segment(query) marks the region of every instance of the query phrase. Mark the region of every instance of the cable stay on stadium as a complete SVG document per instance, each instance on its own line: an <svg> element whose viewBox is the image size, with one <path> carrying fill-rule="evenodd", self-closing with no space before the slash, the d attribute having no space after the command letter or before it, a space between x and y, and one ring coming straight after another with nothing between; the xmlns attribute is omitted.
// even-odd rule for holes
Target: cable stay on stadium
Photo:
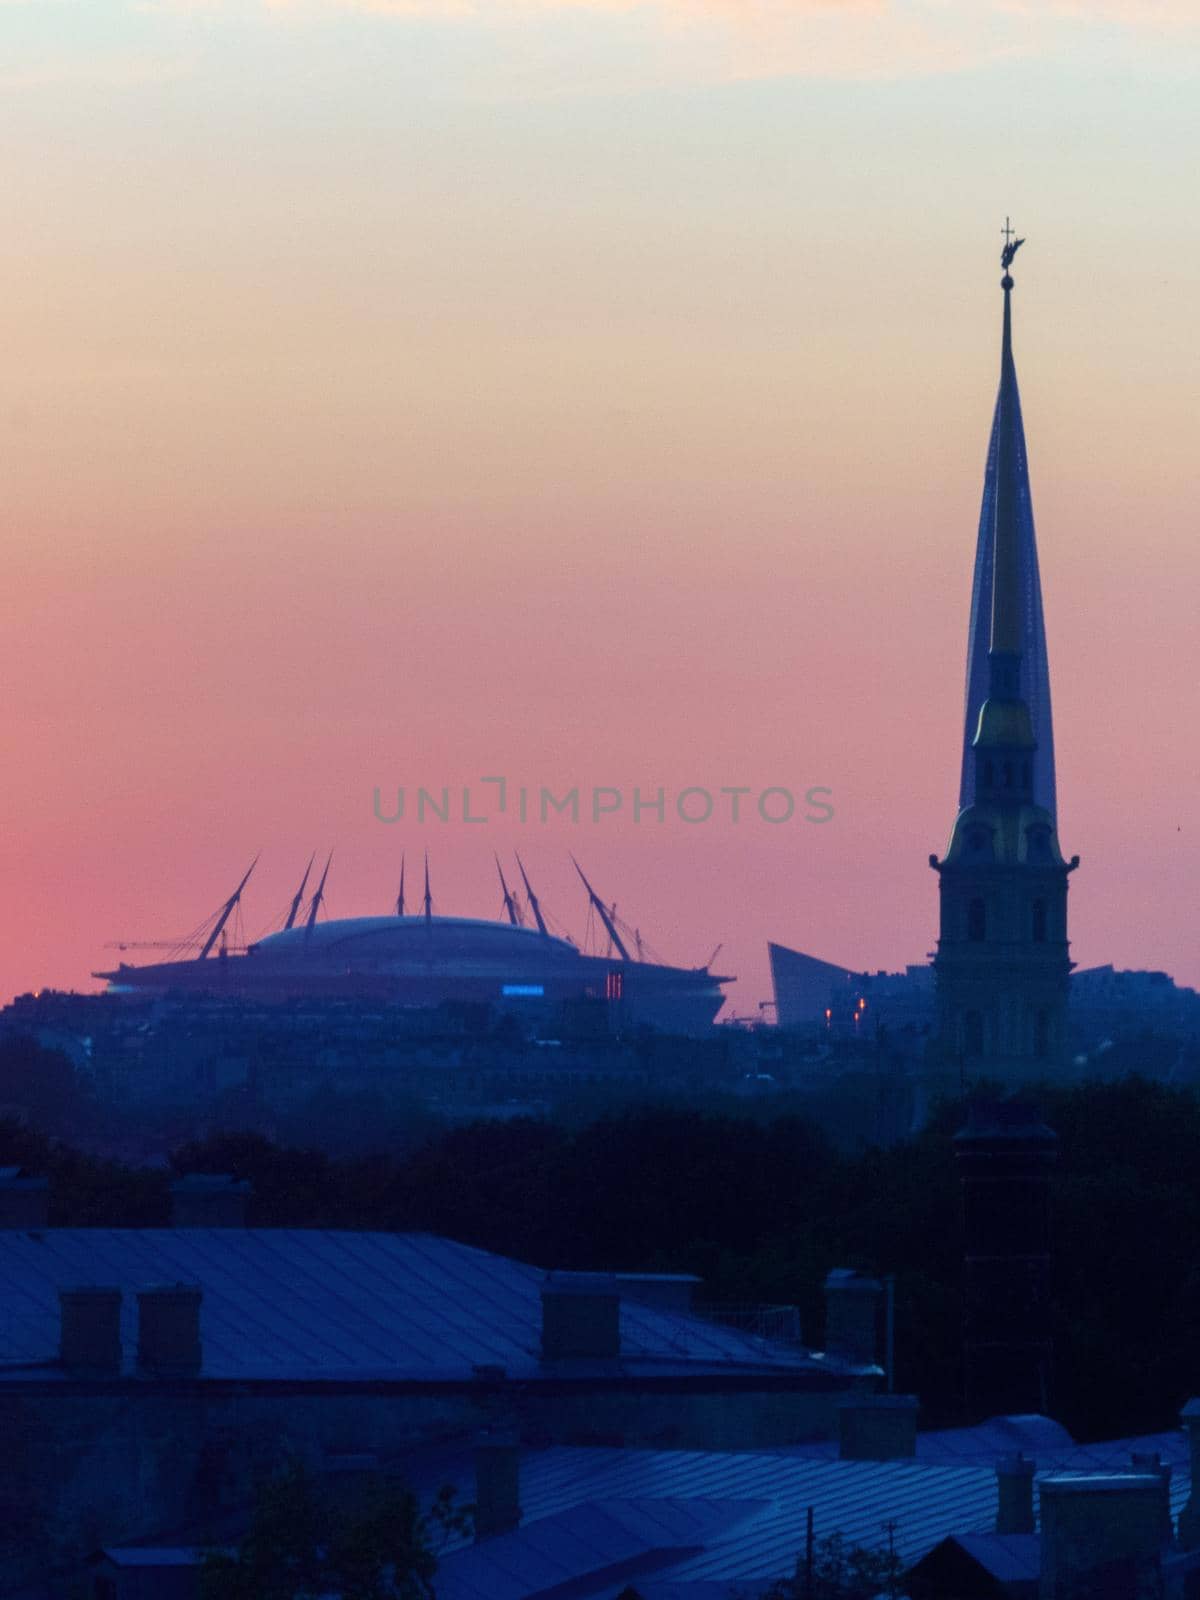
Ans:
<svg viewBox="0 0 1200 1600"><path fill-rule="evenodd" d="M332 859L333 852L331 849L316 890L310 902L305 923L305 936L310 936L316 924L319 912L325 900L325 886Z"/></svg>

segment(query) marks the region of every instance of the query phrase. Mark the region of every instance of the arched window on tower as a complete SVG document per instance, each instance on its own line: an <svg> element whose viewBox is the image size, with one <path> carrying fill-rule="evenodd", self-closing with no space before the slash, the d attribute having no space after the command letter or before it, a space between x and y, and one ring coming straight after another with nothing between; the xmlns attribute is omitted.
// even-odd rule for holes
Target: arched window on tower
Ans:
<svg viewBox="0 0 1200 1600"><path fill-rule="evenodd" d="M1044 1059L1049 1055L1050 1037L1050 1013L1045 1009L1038 1009L1034 1017L1034 1054L1037 1059Z"/></svg>
<svg viewBox="0 0 1200 1600"><path fill-rule="evenodd" d="M967 938L972 942L983 942L987 936L987 927L986 905L983 897L974 897L968 902L967 913Z"/></svg>
<svg viewBox="0 0 1200 1600"><path fill-rule="evenodd" d="M983 1051L983 1014L976 1010L968 1010L963 1017L963 1048L966 1055L981 1055Z"/></svg>
<svg viewBox="0 0 1200 1600"><path fill-rule="evenodd" d="M990 758L984 762L983 777L984 786L988 789L993 789L995 782L994 763Z"/></svg>
<svg viewBox="0 0 1200 1600"><path fill-rule="evenodd" d="M1034 942L1046 942L1047 936L1047 905L1044 899L1035 899L1032 905L1032 938Z"/></svg>

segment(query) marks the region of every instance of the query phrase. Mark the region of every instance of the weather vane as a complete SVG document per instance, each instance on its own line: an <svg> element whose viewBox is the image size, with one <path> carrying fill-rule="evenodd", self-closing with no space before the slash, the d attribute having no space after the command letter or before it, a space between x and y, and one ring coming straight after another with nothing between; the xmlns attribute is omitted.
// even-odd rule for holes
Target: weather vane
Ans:
<svg viewBox="0 0 1200 1600"><path fill-rule="evenodd" d="M1006 217L1005 227L1001 230L1006 241L1002 251L1001 260L1002 268L1007 272L1017 251L1025 241L1024 238L1014 238L1015 230L1012 228L1010 218Z"/></svg>

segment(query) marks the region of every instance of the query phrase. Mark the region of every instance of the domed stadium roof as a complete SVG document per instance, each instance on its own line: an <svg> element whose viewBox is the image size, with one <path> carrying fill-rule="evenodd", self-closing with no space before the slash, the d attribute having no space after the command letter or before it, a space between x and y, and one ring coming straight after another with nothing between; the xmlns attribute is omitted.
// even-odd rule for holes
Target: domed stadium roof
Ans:
<svg viewBox="0 0 1200 1600"><path fill-rule="evenodd" d="M441 965L458 960L474 963L494 961L505 966L579 961L580 953L569 941L506 923L469 918L410 916L381 916L337 919L271 934L249 948L250 958L266 957L273 962L293 959L307 965L328 963L355 967L435 962Z"/></svg>

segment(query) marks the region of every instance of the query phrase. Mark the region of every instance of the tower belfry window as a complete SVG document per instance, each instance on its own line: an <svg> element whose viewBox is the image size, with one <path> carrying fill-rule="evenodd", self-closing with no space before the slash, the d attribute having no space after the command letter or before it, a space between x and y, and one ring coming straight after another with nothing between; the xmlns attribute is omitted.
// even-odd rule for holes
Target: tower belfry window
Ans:
<svg viewBox="0 0 1200 1600"><path fill-rule="evenodd" d="M1047 908L1045 900L1039 898L1033 902L1032 911L1032 937L1034 942L1045 942L1047 937Z"/></svg>
<svg viewBox="0 0 1200 1600"><path fill-rule="evenodd" d="M967 938L972 942L983 942L987 936L987 925L986 903L982 897L974 897L969 901L967 909Z"/></svg>

